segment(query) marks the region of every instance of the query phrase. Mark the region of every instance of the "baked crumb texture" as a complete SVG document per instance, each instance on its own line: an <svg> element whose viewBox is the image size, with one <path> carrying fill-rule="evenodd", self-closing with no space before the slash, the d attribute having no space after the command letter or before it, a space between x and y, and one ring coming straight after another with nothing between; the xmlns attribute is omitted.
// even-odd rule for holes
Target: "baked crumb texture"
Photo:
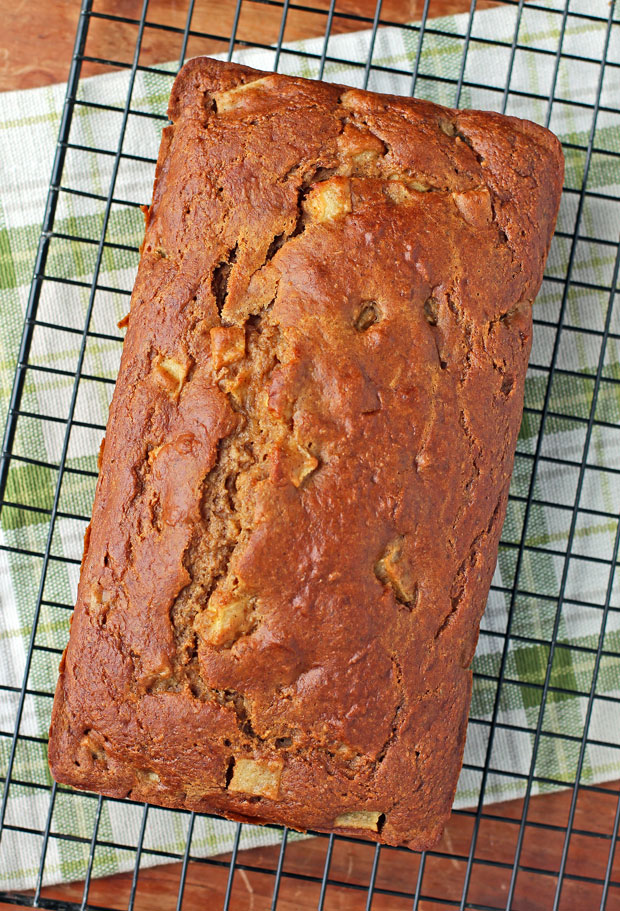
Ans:
<svg viewBox="0 0 620 911"><path fill-rule="evenodd" d="M62 663L52 719L50 761L55 779L79 788L244 820L356 835L419 849L436 843L451 807L462 759L472 679L470 666L496 557L522 409L524 379L531 338L531 315L558 209L563 167L560 145L549 132L533 124L489 113L448 110L426 103L260 72L200 57L188 63L175 81L163 139L119 376L111 409L68 649Z"/></svg>

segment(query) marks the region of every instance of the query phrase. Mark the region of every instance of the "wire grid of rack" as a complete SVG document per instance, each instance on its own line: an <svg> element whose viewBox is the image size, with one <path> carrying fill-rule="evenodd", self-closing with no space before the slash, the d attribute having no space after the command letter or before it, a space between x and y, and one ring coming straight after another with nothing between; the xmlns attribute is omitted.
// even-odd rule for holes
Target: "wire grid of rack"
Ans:
<svg viewBox="0 0 620 911"><path fill-rule="evenodd" d="M590 739L589 731L601 663L620 658L605 638L609 618L620 613L615 586L620 534L617 512L591 509L584 493L588 472L595 469L604 476L620 475L620 461L593 462L591 443L598 427L614 424L598 411L601 389L617 395L619 378L609 367L609 347L620 339L613 319L620 264L618 237L588 237L584 223L587 206L593 199L617 208L620 197L591 190L588 179L597 157L604 154L613 168L620 169L620 152L597 147L599 117L612 118L620 136L620 99L602 101L605 72L620 65L608 52L620 26L614 2L592 9L583 4L554 9L559 21L557 47L524 44L518 29L524 9L547 9L547 3L501 0L516 12L513 42L504 43L506 65L489 86L468 80L468 56L475 37L476 0L471 0L466 25L454 39L460 46L459 72L449 77L424 69L423 43L433 32L433 0L425 0L418 23L405 25L391 18L395 3L345 4L330 0L317 4L276 0L238 0L230 5L227 25L214 24L215 32L196 27L194 0L184 4L184 22L166 20L165 5L143 1L139 17L118 14L119 7L83 0L43 227L37 255L3 447L0 486L5 508L30 508L6 497L13 466L29 462L28 455L15 451L21 421L46 418L28 413L23 404L30 371L41 369L30 359L35 333L67 330L44 319L38 309L47 281L76 285L74 279L48 274L58 201L66 194L83 195L100 202L103 212L99 235L72 239L92 244L95 254L90 282L82 283L87 298L82 327L69 330L79 335L80 345L65 416L53 418L62 428L59 461L51 466L54 482L45 545L38 557L38 592L30 606L32 627L22 682L1 688L16 697L15 728L0 735L7 745L0 833L14 828L37 837L38 867L29 893L0 893L1 901L52 908L101 907L90 900L92 859L99 845L98 828L105 799L75 793L74 800L96 802L91 835L86 840L82 901L72 904L47 898L41 893L49 842L73 836L54 831L54 806L63 789L48 784L49 802L45 826L6 822L12 788L25 784L14 777L25 700L35 691L31 672L39 651L60 652L38 643L36 626L46 605L46 577L53 560L54 527L61 515L63 481L73 469L67 463L72 433L88 424L78 412L80 386L86 381L110 383L110 376L86 373L87 350L93 336L93 316L108 290L98 281L107 248L123 246L109 237L110 216L117 205L135 208L148 199L118 199L115 191L119 170L127 158L140 162L152 174L153 158L127 153L124 144L130 118L147 114L132 110L132 91L137 72L160 70L142 60L149 34L168 37L180 61L201 51L226 53L230 59L238 47L270 47L243 31L244 13L275 15L274 70L285 52L288 24L297 14L318 17L325 37L320 53L297 52L313 62L320 78L331 61L329 33L353 27L370 30L368 58L347 63L358 68L364 85L372 84L373 71L391 71L408 80L410 94L427 96L427 89L439 81L458 107L468 87L489 91L493 108L509 112L512 94L537 101L548 125L556 105L576 104L588 117L587 142L567 142L567 149L580 155L579 178L565 189L573 215L573 230L558 233L568 250L563 271L546 277L562 291L553 319L546 312L535 320L537 333L551 333L548 363L531 365L544 382L540 401L526 406L526 419L535 422L531 448L518 448L516 470L525 470L527 496L513 495L522 517L515 541L503 543L514 551L513 587L493 586L505 597L505 621L500 658L489 677L495 684L490 720L470 719L487 727L486 763L477 769L479 789L473 808L454 811L462 824L460 844L417 855L348 838L319 836L321 869L288 864L286 829L274 851L257 857L240 849L241 825L236 832L232 852L224 858L196 857L191 850L195 816L188 814L184 849L166 854L165 860L179 862L178 890L171 907L187 907L187 870L199 863L203 879L226 871L218 907L245 908L234 889L243 873L269 877L263 907L374 908L396 910L403 908L620 908L620 869L616 852L620 822L620 783L586 784L580 779ZM116 143L104 150L111 162L107 186L99 193L64 186L63 177L67 152L77 148L86 156L104 152L73 142L80 76L86 65L103 72L123 68L129 71L127 96L119 115ZM545 660L537 683L541 703L527 732L532 744L530 767L522 772L493 768L502 687L513 683L508 672L511 643L528 638L544 647ZM530 592L521 574L528 553L538 551L528 536L528 524L538 500L537 476L546 460L574 474L571 501L546 504L566 511L569 520L563 547L553 553L560 563L558 590L551 594ZM590 683L580 694L586 711L581 736L571 736L560 728L547 731L546 701L575 691L557 684L553 664L561 649L580 649L590 663ZM574 762L572 784L562 797L564 810L559 823L536 812L537 753L546 734L572 741ZM580 59L562 46L568 21L602 27L599 59L589 59L598 69L596 96L589 102L574 102L560 94L560 67ZM411 69L391 67L372 58L380 28L405 27L418 44ZM132 61L117 60L88 53L89 32L107 23L134 31L135 47ZM548 56L552 70L549 91L537 93L511 87L515 56L523 51ZM559 637L564 608L575 603L597 612L599 633L590 646L570 644ZM612 526L610 553L606 557L584 556L576 546L583 512L595 514ZM570 597L567 586L572 564L587 574L593 564L603 565L608 579L604 596L595 604ZM557 420L574 421L583 431L580 455L563 457L545 452L548 424ZM582 282L576 265L581 243L597 244L614 261L606 283ZM522 779L524 796L508 810L482 802L489 778L498 772ZM566 377L588 384L586 413L557 415L554 384ZM523 597L541 600L551 619L545 633L527 638L514 621ZM598 344L597 367L586 374L565 363L562 346L573 336ZM136 859L131 886L123 907L151 906L140 902L141 860L149 853L144 841L149 810L145 807L132 851ZM571 310L571 294L592 293L604 301L599 322L578 324ZM509 855L499 859L482 846L484 828L490 821L508 831ZM334 860L341 846L359 845L366 859L348 879ZM526 852L530 833L553 843L551 866L537 865ZM579 805L584 796L606 801L605 823L590 828ZM407 869L410 873L395 885L382 872L389 858ZM573 864L575 843L599 864L587 872ZM481 900L474 884L481 876L497 882L495 894ZM293 899L286 898L287 883L314 887ZM618 748L617 731L601 745ZM71 603L54 604L69 617ZM131 286L112 290L126 299ZM121 338L110 334L109 341L120 348ZM37 693L51 707L50 693ZM520 890L520 878L527 874L527 886ZM548 787L568 782L547 780ZM154 5L159 18L149 17ZM92 481L95 472L82 470ZM87 521L76 513L68 518Z"/></svg>

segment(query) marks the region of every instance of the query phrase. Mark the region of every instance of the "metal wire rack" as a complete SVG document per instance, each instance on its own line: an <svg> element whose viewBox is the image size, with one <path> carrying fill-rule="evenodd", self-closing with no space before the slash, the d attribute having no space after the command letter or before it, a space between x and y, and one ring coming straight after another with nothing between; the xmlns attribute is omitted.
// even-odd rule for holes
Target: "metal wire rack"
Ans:
<svg viewBox="0 0 620 911"><path fill-rule="evenodd" d="M620 69L620 22L615 3L565 0L565 6L520 0L460 4L426 0L418 8L393 0L365 2L258 0L118 3L83 0L42 231L38 247L3 445L0 486L3 521L18 511L38 512L43 531L39 550L4 542L1 548L29 558L35 587L26 606L29 628L23 679L0 684L0 692L14 704L14 726L0 732L3 786L0 838L18 833L30 837L32 881L28 892L0 893L0 901L43 908L85 909L104 906L93 894L93 860L104 844L99 825L109 799L76 793L31 775L19 756L24 743L44 749L45 738L23 732L23 716L28 700L37 699L46 718L51 710L51 687L40 689L36 669L39 660L59 661L61 649L40 639L41 618L54 610L66 638L72 601L53 594L50 578L60 564L74 572L80 555L59 555L56 538L61 520L85 525L96 472L71 459L72 438L83 431L100 435L104 428L79 406L82 386L99 382L108 396L114 378L106 364L93 368L90 347L97 340L118 352L122 340L115 330L99 331L95 315L131 292L131 267L113 288L102 280L107 256L126 253L133 268L138 248L112 230L118 211L135 212L147 199L118 197L119 174L129 161L151 178L155 159L127 144L132 120L149 117L161 128L166 115L136 109L133 88L140 73L158 74L170 84L171 68L159 66L152 44L165 41L178 62L198 53L222 53L230 59L240 48L272 51L274 70L296 57L320 79L345 66L356 72L358 84L372 86L377 73L395 79L402 93L511 112L526 102L540 121L553 127L558 108L573 110L587 126L565 138L568 167L563 210L535 321L537 337L546 341L533 352L524 424L516 461L514 489L500 557L510 569L492 586L501 622L484 624L482 636L497 643L492 663L478 662L475 681L489 696L484 713L473 704L469 736L482 736L484 762L464 764L476 784L469 808L455 810L442 845L422 855L333 836L293 843L284 829L273 847L243 851L239 824L227 856L198 857L191 844L197 817L185 813L184 844L177 850L155 852L144 838L151 811L144 805L135 833L119 847L133 855L133 874L126 890L109 891L106 908L169 908L290 909L552 909L620 908L620 859L616 853L620 824L620 781L587 781L584 770L591 749L620 751L620 639L620 586L616 574L620 546L618 428L620 319L614 307L620 271L620 96L605 91L608 78ZM81 75L127 70L125 104L97 105L116 117L107 145L76 138L76 118L91 103L80 93ZM79 889L72 900L53 898L43 885L51 843L72 839L83 846ZM36 413L29 409L28 383L41 370L70 378L63 413ZM71 370L62 370L36 362L37 336L63 332L79 342ZM142 861L154 857L175 865L176 887L168 902L142 893ZM67 157L77 154L109 159L104 186L72 187L66 180ZM57 210L68 197L86 199L100 214L96 233L58 228ZM44 302L49 283L60 283L68 297L78 288L84 299L80 324L50 318ZM20 442L29 423L53 424L58 432L58 459L43 464ZM51 480L49 505L33 507L11 478L26 465L44 469ZM92 255L86 281L57 266L56 246L63 241L89 246ZM509 39L477 30L481 6L512 10L514 29ZM11 801L26 789L48 795L45 817L37 823L11 813ZM413 48L406 65L375 53L384 28L396 29ZM364 59L334 53L330 35L367 29ZM565 70L586 65L595 72L591 98L571 98ZM524 54L546 65L542 87L514 82L515 62ZM569 772L557 777L539 764L549 738L566 750ZM510 723L502 712L508 689L523 689L529 710L525 723ZM528 738L528 761L515 769L498 747L506 735ZM566 617L573 609L589 612L596 632L584 641L565 632ZM474 48L495 48L500 62L488 78L469 71ZM523 23L536 11L557 18L554 42L539 39ZM508 802L487 804L484 797L497 777L519 785L520 795ZM454 66L448 71L424 50L436 36L452 40ZM584 33L599 30L598 50L586 56L566 39L575 23ZM583 548L584 521L605 523L608 546L603 550ZM560 534L541 543L535 532L540 509L562 517ZM579 700L581 718L578 734L550 710L565 700ZM59 801L71 795L76 830L59 831L54 814ZM535 646L539 661L524 674L514 673L515 648ZM83 509L65 506L64 489L73 477L84 484ZM132 34L132 59L113 59L109 49L120 32ZM554 562L556 585L543 585L533 567L538 559ZM584 248L605 267L596 281L582 269ZM613 711L606 732L592 726L601 700ZM574 580L597 576L601 597L586 596ZM557 429L578 436L578 446L549 446ZM569 354L582 345L595 354L588 369ZM557 670L575 661L586 667L585 676L568 678ZM581 390L568 409L558 391L569 384ZM197 880L215 887L197 901L192 890ZM458 20L435 19L439 10L466 13ZM548 480L549 470L566 479L562 492ZM288 44L308 33L321 40L311 45ZM602 690L602 670L618 683ZM592 181L606 167L616 178ZM600 446L600 433L608 433L612 446ZM545 619L528 627L522 616Z"/></svg>

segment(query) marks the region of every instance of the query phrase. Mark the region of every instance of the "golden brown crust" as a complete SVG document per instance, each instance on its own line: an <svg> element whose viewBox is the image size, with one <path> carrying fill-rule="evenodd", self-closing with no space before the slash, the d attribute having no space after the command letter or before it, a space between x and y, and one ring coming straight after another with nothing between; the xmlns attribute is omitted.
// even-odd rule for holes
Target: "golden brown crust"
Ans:
<svg viewBox="0 0 620 911"><path fill-rule="evenodd" d="M56 780L103 793L251 820L365 836L383 842L425 849L436 841L451 807L464 746L474 652L504 517L531 339L531 303L537 292L557 213L563 170L560 146L547 130L518 120L274 75L200 57L189 62L177 77L170 100L171 127L165 129L117 388L113 400L69 645L61 668L50 736L50 762Z"/></svg>

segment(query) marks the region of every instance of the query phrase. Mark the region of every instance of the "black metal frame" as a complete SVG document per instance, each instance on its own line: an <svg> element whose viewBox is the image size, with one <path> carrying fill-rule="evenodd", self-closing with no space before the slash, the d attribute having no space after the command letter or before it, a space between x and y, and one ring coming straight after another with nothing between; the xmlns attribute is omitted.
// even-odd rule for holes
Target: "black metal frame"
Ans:
<svg viewBox="0 0 620 911"><path fill-rule="evenodd" d="M327 62L340 62L329 54L328 40L333 23L341 17L371 30L370 53L366 62L358 62L366 86L372 71L390 69L373 63L372 54L378 27L395 24L420 35L413 71L390 70L409 77L412 96L420 80L439 80L454 86L454 105L458 107L464 86L490 88L466 81L467 52L471 41L500 44L511 50L504 87L492 89L498 93L498 110L505 111L511 94L546 101L546 125L550 123L554 104L574 105L591 111L591 125L587 145L570 144L566 147L586 152L581 188L566 188L567 195L577 197L574 233L559 233L571 244L566 275L546 278L564 288L557 321L536 318L535 323L556 333L550 363L531 366L548 377L542 407L525 409L538 417L540 424L534 453L519 452L516 458L530 462L529 496L512 498L524 504L520 542L502 545L516 549L515 588L496 587L510 598L505 632L486 633L504 640L498 673L487 678L498 681L491 721L472 719L471 723L489 727L485 766L476 769L481 773L479 802L474 810L456 811L474 820L468 853L454 856L466 866L460 901L424 893L426 857L450 856L435 850L422 855L416 881L406 893L376 886L381 853L390 850L377 845L365 883L339 882L330 877L331 854L341 837L326 836L325 868L321 879L284 869L287 833L284 828L277 862L273 869L239 861L240 825L237 830L230 860L194 857L190 850L195 814L188 814L187 840L183 854L161 853L162 859L182 861L177 909L181 909L189 860L230 869L223 909L230 909L235 870L251 870L275 877L271 907L276 910L280 885L284 877L311 879L320 886L318 909L324 909L330 884L366 892L366 908L371 909L374 895L383 894L409 899L414 910L423 902L464 909L512 908L519 869L556 878L554 910L561 907L562 885L569 880L586 880L601 885L600 908L605 908L611 889L620 890L620 882L613 879L612 868L620 825L620 789L582 784L580 778L587 744L595 743L588 734L601 658L620 658L620 653L603 648L607 617L620 609L610 603L620 545L620 524L616 513L588 508L581 501L586 470L620 474L620 465L597 465L588 459L593 428L607 424L596 416L597 396L603 383L619 389L620 380L602 374L608 340L620 340L620 334L612 332L612 311L620 274L620 243L582 234L583 209L588 198L620 203L620 197L588 190L587 183L596 141L597 118L602 111L620 114L620 108L600 104L605 70L620 67L620 62L606 59L613 30L620 28L612 0L607 19L570 9L568 0L560 12L560 38L556 50L528 47L517 40L525 0L501 0L516 9L516 26L511 44L471 36L477 0L472 0L457 80L419 71L424 35L435 33L429 13L433 0L425 0L420 24L406 26L383 19L379 0L372 18L338 9L334 0L324 10L288 0L237 0L230 36L212 35L191 28L194 0L189 0L185 29L148 21L148 0L143 0L141 18L119 17L92 8L94 0L83 0L40 241L38 247L4 439L0 472L0 507L36 508L3 500L11 465L37 461L12 453L18 423L23 417L56 420L65 426L60 463L48 466L57 474L52 509L39 511L49 516L47 539L41 557L42 565L22 686L0 686L0 690L19 694L14 730L0 735L12 739L0 813L0 833L9 828L38 834L41 838L40 864L33 895L1 894L0 900L46 908L87 909L92 868L104 798L83 794L82 800L98 802L91 839L53 833L52 821L56 795L68 790L53 784L44 831L4 822L12 781L15 752L20 739L45 740L25 736L19 731L26 696L51 697L51 693L36 691L29 682L33 655L38 649L57 650L36 644L37 623L44 604L71 611L72 605L47 601L44 590L49 564L59 558L51 552L56 518L88 519L59 509L64 473L82 471L65 464L72 428L95 426L74 417L81 380L111 380L83 373L87 343L93 337L121 343L120 336L94 332L89 327L98 290L130 293L98 284L104 251L108 246L129 250L135 248L107 242L105 234L113 205L137 206L138 202L116 198L115 187L121 161L126 157L153 166L153 158L126 154L123 145L129 115L156 116L131 109L132 90L138 70L161 71L140 63L141 43L146 29L164 30L181 37L180 63L184 59L190 38L218 39L230 58L237 46L266 47L236 38L242 7L260 3L281 9L281 22L273 67L278 68L289 10L304 10L324 14L326 35L321 54L299 53L317 60L321 78ZM59 281L88 289L89 297L83 329L61 327L82 336L67 418L44 418L20 409L28 371L48 369L28 363L35 328L51 331L60 327L37 318L39 301L44 281ZM574 332L599 338L600 351L588 416L570 416L586 428L581 460L548 456L543 450L547 420L568 417L552 410L552 384L554 376L584 377L580 371L558 366L561 340ZM72 118L77 105L93 104L76 98L82 63L87 60L130 71L124 108L101 105L122 114L116 150L95 149L71 143ZM536 775L536 763L541 736L561 737L579 743L579 754L566 826L549 825L527 818L534 781L565 787L565 782ZM579 516L586 513L617 523L611 558L597 558L599 563L609 567L607 592L603 603L584 602L566 597L569 564L585 558L572 550ZM560 61L583 59L562 50L568 16L606 24L596 97L593 105L556 96ZM81 905L56 902L41 897L47 847L52 836L89 842L90 850ZM90 197L104 203L103 226L98 240L54 232L56 207L62 192ZM73 147L114 158L107 196L62 186L66 152ZM84 54L89 25L92 19L110 20L137 27L135 49L132 63L91 57ZM97 245L92 282L46 275L46 265L52 238L72 239ZM526 543L531 506L540 504L571 511L570 528L564 553ZM583 737L542 730L548 693L582 695L588 701ZM555 58L549 96L510 89L516 51L525 49ZM559 597L530 592L520 583L524 555L530 550L557 555L563 562ZM578 693L552 684L552 665L557 648L574 648L595 657L590 690ZM540 688L541 704L535 729L499 721L501 683ZM493 768L491 761L496 731L501 729L534 734L531 765L527 774ZM596 648L557 642L562 609L567 603L601 611L600 634ZM525 796L520 820L486 812L483 803L489 775L496 772L525 781ZM578 243L582 240L617 249L610 286L572 279ZM564 833L557 871L527 867L520 863L525 833L530 826ZM512 865L480 857L475 853L482 820L495 818L519 828ZM506 668L510 645L515 641L550 646L543 684L510 680ZM555 605L553 633L549 640L512 632L516 603L519 596L531 596ZM539 466L548 461L576 469L578 476L573 505L547 502L535 496ZM596 836L608 857L604 879L581 877L566 871L568 853L572 835ZM603 793L617 800L613 827L609 833L597 833L575 827L577 800L581 790ZM472 903L467 896L475 864L495 865L510 870L510 888L493 907ZM571 287L608 295L607 317L603 329L574 326L568 321L567 304ZM134 907L148 813L144 805L128 911ZM620 152L604 150L606 154L620 162ZM527 9L547 9L543 4L527 3ZM620 902L620 891L614 891L615 901Z"/></svg>

